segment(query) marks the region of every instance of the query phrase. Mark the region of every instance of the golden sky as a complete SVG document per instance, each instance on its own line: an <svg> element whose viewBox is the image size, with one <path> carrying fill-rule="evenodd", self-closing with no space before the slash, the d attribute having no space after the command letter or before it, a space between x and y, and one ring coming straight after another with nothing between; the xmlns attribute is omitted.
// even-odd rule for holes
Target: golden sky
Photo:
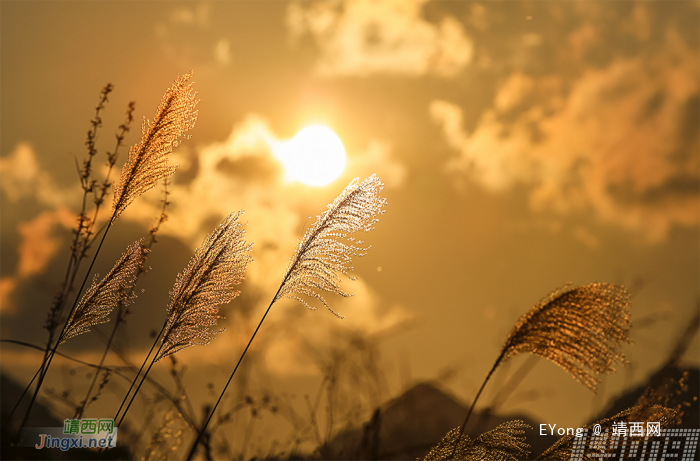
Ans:
<svg viewBox="0 0 700 461"><path fill-rule="evenodd" d="M381 337L382 362L392 396L415 380L434 379L466 402L476 391L516 319L545 295L566 283L619 282L633 291L633 345L624 348L631 365L606 378L605 391L598 397L542 358L519 389L539 391L534 401L512 399L503 410L530 412L545 423L581 424L610 397L643 379L664 361L681 329L698 308L700 192L698 2L538 2L388 1L340 2L11 2L1 2L0 307L2 338L45 343L44 316L65 268L70 231L81 196L73 160L85 156L84 139L102 86L113 84L98 143L103 156L130 100L136 101L136 120L126 144L138 143L140 119L152 117L163 93L177 76L193 70L200 112L195 128L172 156L179 167L171 188L171 205L126 328L120 334L119 345L139 358L150 344L148 333L161 325L171 285L203 238L231 211L245 210L247 239L255 244L241 298L222 308L224 332L210 344L177 354L188 365L191 387L200 386L199 369L211 373L219 389L280 281L298 238L352 178L376 174L386 182L387 211L364 240L372 246L367 256L354 261L358 280L343 285L357 296L328 301L345 319L289 301L275 305L259 343L260 381L282 390L314 394L319 371L299 337L320 351L330 350L342 333L360 332ZM312 122L329 126L344 143L348 164L339 179L319 188L287 180L270 145L289 139ZM128 244L146 234L160 211L158 188L133 203L111 230L95 270L103 275ZM39 352L3 346L2 370L25 383L40 362ZM64 346L69 353L97 362L101 342L86 334ZM685 360L698 365L697 339ZM514 360L502 380L523 361Z"/></svg>

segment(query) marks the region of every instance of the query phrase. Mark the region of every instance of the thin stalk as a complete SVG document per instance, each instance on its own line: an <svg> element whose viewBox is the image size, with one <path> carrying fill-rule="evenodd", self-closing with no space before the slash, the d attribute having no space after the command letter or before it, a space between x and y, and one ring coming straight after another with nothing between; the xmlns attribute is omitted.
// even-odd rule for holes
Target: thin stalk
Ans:
<svg viewBox="0 0 700 461"><path fill-rule="evenodd" d="M46 365L52 350L52 346L55 332L58 322L65 307L65 301L72 287L83 256L87 245L84 245L80 255L78 257L77 249L80 242L80 236L84 228L83 224L86 222L85 213L88 191L84 189L81 208L78 220L78 227L75 231L75 237L71 246L71 253L61 289L59 294L50 310L49 318L46 325L49 335L44 351L44 357L40 366L34 377L25 388L8 418L8 423L34 381L39 374L43 376ZM83 182L81 178L81 186Z"/></svg>
<svg viewBox="0 0 700 461"><path fill-rule="evenodd" d="M22 400L31 387L33 383L42 370L43 368L43 363L35 374L31 381L25 388L23 392L10 413L6 421L5 420L5 425L8 425L14 413L19 406ZM38 345L37 347L38 349L43 350ZM3 341L11 341L9 340L0 340Z"/></svg>
<svg viewBox="0 0 700 461"><path fill-rule="evenodd" d="M356 196L366 192L362 187L366 184L371 184L369 187L382 185L374 175L353 190L346 188L347 196L341 195L333 202L332 206L309 232L304 241L295 253L295 259L288 269L276 293L255 330L219 397L193 444L187 458L188 461L192 459L205 431L243 359L259 330L263 322L281 293L285 296L284 289L308 250L319 235L324 235L324 231L336 225L336 217L334 213L341 209L347 204L354 204ZM333 281L325 280L331 285L322 289L340 294L344 294ZM380 209L384 202L380 200L380 204L376 209L372 208L368 211L371 217L381 213ZM351 215L357 218L367 218L362 211L352 210ZM338 234L330 234L336 236L344 236L348 234L343 230L338 230ZM356 223L359 229L370 230L367 226ZM323 298L315 294L327 307ZM335 273L336 269L329 269L330 273ZM348 249L341 246L344 252Z"/></svg>
<svg viewBox="0 0 700 461"><path fill-rule="evenodd" d="M120 323L119 318L115 323L100 361L97 370L90 386L87 392L86 396L81 405L77 410L73 418L73 419L77 419L81 418L83 413L87 406L90 395L99 375L102 370L103 365L107 355L109 351L117 329Z"/></svg>
<svg viewBox="0 0 700 461"><path fill-rule="evenodd" d="M152 346L144 360L134 379L131 384L120 406L115 415L114 420L116 421L118 417L121 410L126 402L132 389L146 364L153 351L165 329L168 322L164 322L162 329L156 337L154 342Z"/></svg>
<svg viewBox="0 0 700 461"><path fill-rule="evenodd" d="M247 429L245 435L243 445L241 449L241 459L246 460L245 455L247 450L247 446L253 431L254 426L257 416L251 414L251 418Z"/></svg>
<svg viewBox="0 0 700 461"><path fill-rule="evenodd" d="M227 382L216 403L210 412L208 417L198 434L192 446L188 455L187 460L191 460L198 446L205 431L225 393L235 374L260 328L263 322L270 311L272 306L277 299L277 296L281 290L284 283L283 283L278 290L278 291L269 305L263 316L250 339Z"/></svg>
<svg viewBox="0 0 700 461"><path fill-rule="evenodd" d="M77 295L60 335L55 344L47 361L45 361L46 364L40 375L35 392L33 396L26 414L22 423L22 427L26 423L34 402L35 401L46 374L55 354L56 350L64 337L69 322L78 304L82 292L86 284L98 255L109 231L112 225L118 216L119 206L125 198L121 197L107 225L99 245L93 257ZM82 258L89 245L88 241L89 234L86 236L80 257ZM117 136L117 147L118 148L124 136ZM114 157L110 159L110 163L116 160L116 148L115 150ZM122 135L129 129L124 128ZM77 273L77 266L74 272ZM94 155L93 153L90 158Z"/></svg>
<svg viewBox="0 0 700 461"><path fill-rule="evenodd" d="M164 181L164 194L163 205L161 210L161 214L157 223L149 232L149 242L146 247L149 251L156 242L156 235L160 226L166 219L165 210L169 203L167 199L169 194L168 189L168 181L166 177ZM117 318L111 334L107 342L106 347L100 362L100 369L109 351L117 329L124 320L128 311L124 305L121 304ZM82 414L88 402L89 396L96 382L99 372L95 376L89 389L85 399L74 418L79 418ZM128 392L117 413L118 414L121 409L133 386L135 381L138 377L143 369L144 361L135 378ZM161 330L154 343L145 360L147 360L153 350L158 339L164 330ZM139 276L145 273L147 269L140 267L137 278L134 282L135 286ZM104 193L105 189L103 189L103 193L100 199L104 198Z"/></svg>
<svg viewBox="0 0 700 461"><path fill-rule="evenodd" d="M8 339L0 339L0 342L15 344L27 347L38 350L43 350L41 346L21 341ZM93 368L98 368L98 365L83 361L67 355L60 352L56 352L56 354L69 360L82 365ZM125 378L126 381L129 378L126 378L120 373L115 369L109 369L108 367L104 367L116 375Z"/></svg>
<svg viewBox="0 0 700 461"><path fill-rule="evenodd" d="M108 171L101 188L100 197L95 191L95 207L92 221L86 218L87 195L93 190L95 184L90 181L92 160L97 153L95 146L95 141L97 137L97 130L101 125L100 113L104 108L108 95L112 89L112 85L108 83L102 91L100 101L95 111L95 115L91 122L92 127L88 134L88 139L85 143L88 147L88 157L82 168L78 165L78 172L83 192L81 210L79 214L78 225L71 248L71 254L59 295L51 309L49 318L46 326L49 332L49 336L44 352L44 357L38 372L40 376L40 383L48 370L48 363L52 358L60 339L52 350L51 346L57 325L65 307L65 302L73 286L82 261L86 256L87 250L100 232L95 233L91 242L90 237L96 222L101 204L110 185L109 177L118 157L118 153L126 134L130 129L135 107L133 101L128 105L126 121L119 128L113 153L108 153ZM8 423L24 396L29 390L37 375L35 376L25 389L17 403L8 417ZM79 251L80 237L85 229L85 236ZM36 397L40 385L38 384L32 403ZM68 323L66 323L61 333L62 336ZM113 215L107 228L114 219ZM96 252L93 262L97 256Z"/></svg>
<svg viewBox="0 0 700 461"><path fill-rule="evenodd" d="M164 346L169 334L173 331L170 329L165 334L158 350L154 356L140 383L120 419L119 422L123 420L147 375L154 364ZM161 331L155 341L151 349L151 352L160 337L168 326L168 320L167 317ZM187 305L194 293L190 293L184 301L184 305ZM212 250L211 245L206 251L205 256L209 254ZM150 356L150 351L149 354L146 358L143 367ZM178 320L182 314L180 311L177 315ZM128 393L123 402L122 401L122 406L128 397ZM202 264L201 260L198 264Z"/></svg>
<svg viewBox="0 0 700 461"><path fill-rule="evenodd" d="M78 293L61 332L41 374L40 374L34 394L30 402L28 409L22 422L20 427L24 427L29 417L32 408L40 389L57 349L65 335L70 319L74 312L78 304L79 300L97 257L103 244L107 234L114 220L114 216L113 216L103 235L99 245L92 260Z"/></svg>
<svg viewBox="0 0 700 461"><path fill-rule="evenodd" d="M164 397L171 402L176 409L183 417L188 425L194 428L196 426L192 417L185 412L180 406L178 399L169 393L167 389L155 381L148 379L148 383L152 385L156 391L160 393ZM39 351L43 351L43 347L33 344L21 341L6 339L0 339L0 343L16 344L22 346L31 348ZM99 369L98 365L80 360L65 354L57 351L56 354L70 361L92 368ZM127 382L134 381L122 373L116 368L104 367L102 368L108 370L116 376Z"/></svg>
<svg viewBox="0 0 700 461"><path fill-rule="evenodd" d="M469 409L465 419L460 428L460 432L455 440L452 453L449 459L454 459L459 440L463 434L466 427L468 421L483 390L485 386L500 363L504 355L504 351L502 351L480 387Z"/></svg>
<svg viewBox="0 0 700 461"><path fill-rule="evenodd" d="M135 391L124 412L116 425L117 426L121 425L121 423L128 412L139 391L147 376L155 362L155 359L158 355L163 347L163 343L162 343L152 360L149 366L145 372L144 375Z"/></svg>
<svg viewBox="0 0 700 461"><path fill-rule="evenodd" d="M516 371L500 389L489 406L492 409L498 409L510 396L525 378L532 370L538 361L538 357L534 355L530 355L526 361Z"/></svg>

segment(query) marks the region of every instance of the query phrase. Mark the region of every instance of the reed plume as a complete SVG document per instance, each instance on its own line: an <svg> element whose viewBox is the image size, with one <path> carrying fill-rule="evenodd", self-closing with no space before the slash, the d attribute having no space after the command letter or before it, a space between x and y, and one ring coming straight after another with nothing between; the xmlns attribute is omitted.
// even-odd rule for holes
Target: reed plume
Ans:
<svg viewBox="0 0 700 461"><path fill-rule="evenodd" d="M128 159L122 170L119 183L114 187L113 211L78 292L76 299L67 317L73 318L78 302L78 298L85 287L87 280L111 226L132 201L155 186L160 179L165 179L173 173L176 167L168 164L168 156L188 130L194 126L197 117L195 93L192 88L194 83L190 82L192 71L182 77L178 77L173 84L166 92L156 112L153 122L143 120L141 142L130 149ZM22 424L26 423L35 400L58 347L64 338L68 325L66 321L54 346L46 356L38 373L39 381ZM112 90L110 86L105 89L93 123L93 129L88 134L88 147L90 160L94 155L95 130L102 123L98 113L103 107L106 94ZM84 192L94 192L97 183L88 179L91 169L89 161L79 171ZM81 210L78 232L86 228L85 242L91 235L92 224L85 225L86 218ZM133 106L130 105L127 123L121 126L122 132L117 135L117 148L121 143L130 123ZM108 166L110 170L116 160L116 151L108 156ZM97 208L104 197L96 193L95 203ZM57 298L58 312L62 310L63 296ZM108 186L107 178L102 186L104 191ZM85 243L82 254L88 248ZM54 315L49 315L52 323ZM73 248L74 256L77 251Z"/></svg>
<svg viewBox="0 0 700 461"><path fill-rule="evenodd" d="M617 350L622 342L631 343L628 334L631 327L630 318L630 295L624 287L605 283L595 283L582 287L574 288L566 286L556 290L534 307L520 319L507 339L502 351L501 361L505 361L523 352L529 352L550 360L558 365L595 393L599 381L593 374L613 373L616 369L611 365L616 361L624 362L624 355Z"/></svg>
<svg viewBox="0 0 700 461"><path fill-rule="evenodd" d="M529 425L519 420L506 422L472 440L468 435L462 435L458 428L451 430L443 438L422 460L427 461L441 461L450 459L464 461L500 461L511 460L515 461L528 458L529 447L524 438L525 429L532 429Z"/></svg>
<svg viewBox="0 0 700 461"><path fill-rule="evenodd" d="M659 422L662 429L675 426L679 421L679 411L658 405L639 405L624 410L612 417L600 420L593 424L587 425L583 429L590 431L596 423L604 428L611 427L613 422ZM577 439L572 433L562 437L538 457L537 460L546 461L551 461L567 459L571 459L572 451L574 444ZM598 437L606 437L612 435L604 433Z"/></svg>
<svg viewBox="0 0 700 461"><path fill-rule="evenodd" d="M299 296L304 295L317 299L330 311L338 317L344 317L331 309L319 291L320 290L346 297L353 296L340 289L339 284L343 275L352 280L356 278L347 275L353 270L351 265L352 257L365 256L369 247L359 247L363 242L348 235L357 232L369 232L383 212L386 200L378 195L383 188L383 183L375 174L360 183L356 177L327 208L326 212L317 217L316 223L306 231L291 260L280 288L273 301L285 298L296 299L309 309L317 309ZM344 238L348 243L339 240Z"/></svg>
<svg viewBox="0 0 700 461"><path fill-rule="evenodd" d="M88 151L88 157L80 164L76 161L76 167L83 192L82 205L77 217L77 228L73 230L73 239L70 249L70 256L64 278L48 312L47 319L44 327L48 332L48 339L45 347L43 361L38 371L22 393L15 406L10 413L10 419L37 377L44 374L48 362L53 352L55 335L60 322L68 295L72 289L74 281L82 262L87 256L87 251L95 237L93 230L97 219L101 203L109 183L109 173L116 160L125 135L129 131L135 106L133 102L129 103L126 120L120 127L116 135L117 141L112 153L107 153L109 170L100 188L99 196L95 189L97 182L93 177L92 162L97 152L95 142L98 136L98 130L102 125L101 113L105 108L109 95L113 89L112 84L107 84L101 91L98 104L95 109L95 114L90 123L91 127L88 131L85 144ZM95 193L94 200L95 205L92 218L88 218L87 208L88 198L91 193ZM40 387L38 384L33 398L34 400Z"/></svg>
<svg viewBox="0 0 700 461"><path fill-rule="evenodd" d="M145 119L142 124L142 137L140 143L131 147L127 161L123 167L119 183L114 188L113 211L112 221L116 220L132 201L155 186L158 181L173 174L177 166L168 164L168 157L188 130L194 127L198 112L195 108L199 101L195 99L194 82L190 82L192 71L176 79L173 84L165 93L152 122Z"/></svg>
<svg viewBox="0 0 700 461"><path fill-rule="evenodd" d="M162 347L155 361L197 344L202 345L208 344L215 334L224 330L212 330L208 327L215 326L219 318L217 306L230 302L241 293L232 288L242 282L245 270L253 258L249 255L253 245L245 242L245 233L239 221L242 212L232 213L207 237L196 251L185 270L177 276L176 282L170 293L171 301L167 309L167 322L162 341Z"/></svg>
<svg viewBox="0 0 700 461"><path fill-rule="evenodd" d="M105 323L109 321L108 315L117 307L128 305L135 298L131 291L149 250L142 246L143 238L128 246L125 252L106 276L98 283L95 279L80 301L67 323L66 329L60 340L59 345L73 337L89 331L91 326Z"/></svg>
<svg viewBox="0 0 700 461"><path fill-rule="evenodd" d="M179 274L171 291L166 320L141 368L143 368L158 341L162 336L161 344L141 380L119 421L121 423L155 362L188 347L209 343L215 334L223 330L212 330L208 327L215 326L219 318L217 306L231 301L240 293L233 288L242 281L245 269L252 260L250 253L252 246L244 241L245 233L239 220L241 212L229 214L219 226L207 236L190 261L186 269ZM116 420L140 374L140 369L115 416Z"/></svg>
<svg viewBox="0 0 700 461"><path fill-rule="evenodd" d="M346 187L317 219L316 223L305 232L293 255L279 288L261 319L236 365L218 399L200 430L191 448L187 460L192 459L205 431L236 372L266 317L277 300L284 298L296 299L309 309L316 310L300 296L307 296L317 299L331 312L340 318L343 317L331 309L319 291L320 290L346 297L351 296L339 287L343 274L352 280L356 278L347 275L352 271L351 263L352 257L365 255L369 247L361 247L363 241L355 239L349 235L361 231L368 232L372 230L380 215L384 213L385 199L379 195L383 188L383 183L375 174L361 182L356 178Z"/></svg>
<svg viewBox="0 0 700 461"><path fill-rule="evenodd" d="M557 364L595 393L598 381L592 374L615 372L612 364L617 360L624 361L624 355L617 350L622 342L631 342L628 336L630 328L630 295L624 287L605 283L594 283L581 287L572 287L568 285L554 291L519 319L506 341L499 356L478 391L462 425L460 433L464 430L477 401L486 384L498 366L507 360L523 352L528 352L548 359Z"/></svg>
<svg viewBox="0 0 700 461"><path fill-rule="evenodd" d="M117 310L116 319L113 326L100 361L98 368L89 387L85 398L74 414L73 420L81 418L88 405L97 399L97 395L90 399L90 395L97 381L101 369L110 350L118 328L122 323L126 321L126 317L130 312L127 305L121 304ZM162 224L167 220L166 209L169 204L168 197L169 193L168 188L168 177L163 182L164 197L162 203L161 213L156 224L149 230L148 238L146 242L142 243L142 247L150 252L153 246L157 241L156 236ZM139 277L147 272L144 259L144 264L141 265L134 281L134 286L137 282ZM104 193L106 189L102 188L100 192ZM106 374L110 373L107 370Z"/></svg>

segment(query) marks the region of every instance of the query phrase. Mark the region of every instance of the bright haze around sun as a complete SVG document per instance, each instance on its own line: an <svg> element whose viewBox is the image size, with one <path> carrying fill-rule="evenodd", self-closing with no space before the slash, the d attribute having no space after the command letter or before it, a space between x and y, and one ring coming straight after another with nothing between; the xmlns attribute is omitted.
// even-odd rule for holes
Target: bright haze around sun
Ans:
<svg viewBox="0 0 700 461"><path fill-rule="evenodd" d="M302 129L292 138L287 140L271 142L272 152L284 167L287 181L298 181L310 186L320 187L330 184L342 174L346 164L346 156L343 144L337 135L329 128L320 124L313 124Z"/></svg>

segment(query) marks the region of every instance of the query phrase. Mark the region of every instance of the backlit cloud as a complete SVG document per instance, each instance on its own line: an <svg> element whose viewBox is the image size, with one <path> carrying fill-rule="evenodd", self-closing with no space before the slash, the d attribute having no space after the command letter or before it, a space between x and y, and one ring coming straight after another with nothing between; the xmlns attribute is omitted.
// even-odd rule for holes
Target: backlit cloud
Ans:
<svg viewBox="0 0 700 461"><path fill-rule="evenodd" d="M408 175L408 170L405 164L393 157L391 144L386 141L382 141L374 139L369 141L368 145L363 152L358 153L350 158L348 168L352 171L351 175L366 177L376 173L384 182L387 188L398 188L403 185Z"/></svg>
<svg viewBox="0 0 700 461"><path fill-rule="evenodd" d="M699 221L698 188L700 184L700 170L697 116L699 71L697 53L688 47L674 33L669 33L662 53L642 58L618 58L605 67L587 69L566 92L559 76L532 77L515 71L500 86L492 108L484 112L473 131L469 134L463 130L462 108L448 101L434 100L430 106L430 114L442 128L447 143L460 153L447 164L449 172L468 177L493 190L504 190L521 183L531 186L530 203L534 210L550 209L562 213L593 211L600 220L642 233L650 240L661 240L673 226L697 226Z"/></svg>
<svg viewBox="0 0 700 461"><path fill-rule="evenodd" d="M282 320L294 328L287 328L293 335L271 336L265 349L265 361L268 369L280 375L295 375L314 374L319 370L309 359L305 353L301 339L308 344L314 344L317 349L329 350L334 346L338 347L337 340L331 332L339 328L347 332L356 332L366 338L399 325L404 325L414 319L403 306L387 304L365 281L357 280L347 287L355 295L349 298L334 300L334 309L346 316L343 320L316 318L306 315L288 315ZM297 304L291 304L290 307L298 308Z"/></svg>
<svg viewBox="0 0 700 461"><path fill-rule="evenodd" d="M293 39L298 39L308 34L313 38L320 52L317 68L319 74L325 76L366 76L374 74L390 74L416 76L431 74L447 78L455 76L471 62L473 55L473 44L459 21L448 15L437 23L430 22L422 15L426 0L399 1L375 0L362 0L349 2L298 2L290 4L287 13L287 23Z"/></svg>
<svg viewBox="0 0 700 461"><path fill-rule="evenodd" d="M265 321L266 335L257 337L252 346L251 352L261 354L267 370L281 376L301 376L318 374L319 368L310 358L305 346L312 345L319 350L327 351L339 346L338 334L356 334L363 337L367 337L410 325L415 319L404 306L388 302L372 289L368 283L361 279L346 284L347 290L354 293L353 297L329 299L333 307L346 316L342 320L328 313L322 306L318 311L309 311L294 300L283 300L274 305L270 315ZM180 354L182 360L196 359L199 363L206 361L216 364L230 357L232 351L243 351L263 311L274 292L264 298L264 306L243 322L239 317L228 323L226 332L207 346L207 354L202 355L193 348ZM230 319L233 314L226 314Z"/></svg>
<svg viewBox="0 0 700 461"><path fill-rule="evenodd" d="M22 222L18 224L18 231L20 238L18 250L19 258L14 276L7 276L0 279L0 310L4 314L15 312L15 308L12 295L18 284L35 275L43 273L51 260L55 256L64 240L56 232L59 228L70 229L75 224L76 216L66 208L60 207L54 211L44 211L28 222Z"/></svg>
<svg viewBox="0 0 700 461"><path fill-rule="evenodd" d="M0 159L0 190L10 202L16 202L21 199L31 198L43 205L56 207L75 202L80 187L59 188L50 173L42 169L37 159L37 155L29 143L24 142L18 144L10 154Z"/></svg>
<svg viewBox="0 0 700 461"><path fill-rule="evenodd" d="M251 114L235 125L226 140L196 147L182 146L173 153L173 162L181 165L168 188L170 205L167 210L168 220L161 226L160 235L174 237L194 249L220 220L233 210L245 209L247 241L255 243L253 254L255 261L246 272L246 289L260 294L254 313L263 308L276 291L304 227L312 224L316 214L320 214L354 176L366 177L374 173L385 179L387 188L401 187L407 175L406 166L393 156L391 143L371 138L362 151L347 151L348 161L345 172L329 186L317 188L286 180L282 165L273 152L273 146L283 140L263 117ZM68 243L58 235L59 228L71 229L75 224L75 212L57 204L71 196L74 203L81 189L70 186L62 189L56 186L50 173L41 168L30 145L21 143L10 155L0 160L3 179L0 188L11 202L27 198L50 208L30 220L18 224L18 260L15 272L0 279L0 299L3 314L15 315L14 296L23 283L43 273L60 248ZM346 290L356 295L348 299L328 299L335 309L348 314L340 327L373 331L401 321L408 315L400 306L387 306L364 280L347 283ZM162 192L156 188L132 203L119 220L131 221L143 226L153 224L161 209ZM299 331L322 342L329 338L314 332L314 325L324 321L325 311L303 316L307 312L300 304L286 300L276 307L277 315L289 316L300 324ZM279 351L289 351L293 338L282 336L268 343L270 364L280 363ZM276 373L316 373L316 368L305 366L301 360L293 367L269 367ZM232 346L230 341L220 341L214 347L213 361Z"/></svg>
<svg viewBox="0 0 700 461"><path fill-rule="evenodd" d="M211 10L210 5L204 2L201 2L195 8L181 7L171 10L169 19L172 24L196 25L200 27L208 27Z"/></svg>
<svg viewBox="0 0 700 461"><path fill-rule="evenodd" d="M216 11L216 6L206 2L201 2L192 7L184 6L174 8L162 15L162 19L155 23L155 33L162 51L168 57L178 63L179 67L189 68L194 67L200 72L206 72L213 64L226 65L232 61L231 44L229 38L221 36L221 32L216 32L212 26L212 18Z"/></svg>
<svg viewBox="0 0 700 461"><path fill-rule="evenodd" d="M253 253L254 262L246 270L246 289L262 295L256 311L264 309L278 287L301 234L302 227L313 224L316 214L321 214L352 177L365 177L374 173L386 178L388 188L401 186L406 175L406 166L392 157L389 143L373 140L363 152L348 152L348 166L339 179L322 188L313 188L297 182L285 181L282 164L275 157L272 147L281 140L263 117L250 115L234 127L226 140L205 145L192 150L181 149L173 154L175 162L180 164L174 183L169 186L171 206L167 213L169 217L159 232L177 238L194 248L201 240L226 214L239 209L245 210L247 241L254 242ZM334 308L349 313L343 321L343 328L362 328L368 331L401 320L405 314L402 308L394 306L389 313L366 282L358 281L348 283L347 291L357 294L349 299L336 298L328 300ZM157 191L145 195L131 205L120 219L149 222L159 213L161 196ZM299 303L284 301L275 306L279 316L290 311L307 312ZM288 348L289 344L271 346L270 355ZM324 316L328 312L320 311L312 316ZM232 347L222 340L221 348ZM286 368L272 369L284 374ZM306 370L300 363L296 370ZM279 341L289 341L282 336Z"/></svg>
<svg viewBox="0 0 700 461"><path fill-rule="evenodd" d="M77 217L66 208L60 208L55 211L45 211L30 221L21 223L18 226L21 242L19 248L19 262L17 274L23 277L42 272L58 249L61 240L52 234L55 226L60 225L69 230L75 223Z"/></svg>
<svg viewBox="0 0 700 461"><path fill-rule="evenodd" d="M225 39L220 39L217 43L215 47L214 54L217 62L223 65L229 64L231 60L230 45L229 41Z"/></svg>

